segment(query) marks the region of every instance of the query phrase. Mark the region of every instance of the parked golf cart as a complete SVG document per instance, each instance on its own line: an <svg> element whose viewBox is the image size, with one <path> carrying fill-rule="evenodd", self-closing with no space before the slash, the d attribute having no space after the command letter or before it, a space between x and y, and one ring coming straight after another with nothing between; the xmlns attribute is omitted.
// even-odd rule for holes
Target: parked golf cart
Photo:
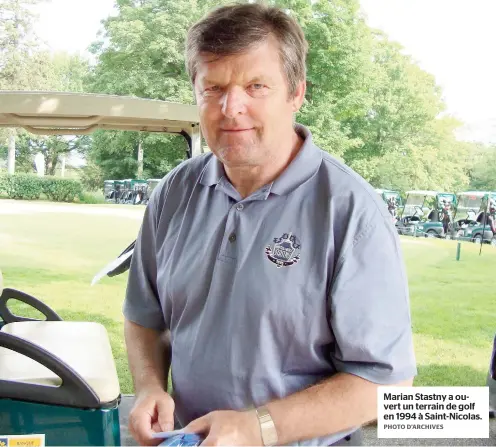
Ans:
<svg viewBox="0 0 496 447"><path fill-rule="evenodd" d="M455 194L443 192L429 191L406 191L407 197L396 226L399 234L417 237L421 236L430 237L444 237L448 233L444 229L449 229L449 225L443 222L443 215L456 204L456 198Z"/></svg>
<svg viewBox="0 0 496 447"><path fill-rule="evenodd" d="M374 190L379 194L387 206L389 211L393 218L396 223L398 215L398 211L403 205L401 196L399 192L397 191L381 189Z"/></svg>
<svg viewBox="0 0 496 447"><path fill-rule="evenodd" d="M453 229L456 238L473 242L479 244L483 242L496 246L496 238L491 229L490 222L490 217L496 218L496 192L468 191L470 192L462 192L458 194L458 204ZM464 218L456 219L459 216Z"/></svg>
<svg viewBox="0 0 496 447"><path fill-rule="evenodd" d="M33 305L48 318L43 321L34 321L16 316L0 304L0 405L2 415L0 419L0 437L39 434L45 438L41 441L35 439L31 445L78 445L109 446L120 445L119 407L120 390L111 349L105 327L92 322L62 321L56 313L31 296L14 289L5 289L0 283L1 303L17 299ZM31 133L43 135L62 135L89 134L97 129L161 132L182 135L188 143L187 158L202 153L200 130L197 107L154 100L103 95L45 92L28 92L0 91L0 127L21 127ZM134 248L134 241L120 255L100 272L100 276L114 276L128 270ZM115 181L114 196L118 200L119 183Z"/></svg>
<svg viewBox="0 0 496 447"><path fill-rule="evenodd" d="M146 205L148 202L150 198L151 194L156 187L160 183L161 179L148 179L146 180L147 186L145 191L145 195L142 201L142 204Z"/></svg>
<svg viewBox="0 0 496 447"><path fill-rule="evenodd" d="M142 204L142 203L146 196L146 192L148 187L148 184L146 180L140 180L134 179L131 186L133 193L133 199L132 203L135 205Z"/></svg>
<svg viewBox="0 0 496 447"><path fill-rule="evenodd" d="M111 202L115 201L115 191L114 180L105 180L104 183L104 188L103 190L105 201L110 202Z"/></svg>

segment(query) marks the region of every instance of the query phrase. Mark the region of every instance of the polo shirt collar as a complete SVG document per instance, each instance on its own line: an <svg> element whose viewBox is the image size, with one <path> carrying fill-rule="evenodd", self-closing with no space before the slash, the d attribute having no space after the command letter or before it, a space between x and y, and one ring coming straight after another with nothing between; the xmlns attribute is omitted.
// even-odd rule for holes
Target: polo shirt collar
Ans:
<svg viewBox="0 0 496 447"><path fill-rule="evenodd" d="M322 152L314 145L311 132L304 125L296 124L295 129L304 140L302 147L285 171L269 185L269 192L278 195L285 195L290 193L313 176L318 169L322 161ZM224 177L226 181L228 181L222 164L213 154L204 169L200 179L200 183L205 186L209 186L218 185Z"/></svg>
<svg viewBox="0 0 496 447"><path fill-rule="evenodd" d="M303 125L296 124L295 129L302 138L304 138L304 142L298 153L286 169L282 172L280 176L274 180L270 189L271 193L279 195L286 195L293 191L312 177L316 173L322 162L322 153L320 149L314 145L311 132Z"/></svg>

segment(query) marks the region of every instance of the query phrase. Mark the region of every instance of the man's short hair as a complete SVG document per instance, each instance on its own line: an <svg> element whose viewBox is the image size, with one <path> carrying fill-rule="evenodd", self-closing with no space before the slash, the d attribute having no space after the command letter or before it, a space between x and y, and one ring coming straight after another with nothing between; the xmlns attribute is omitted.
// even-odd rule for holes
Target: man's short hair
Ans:
<svg viewBox="0 0 496 447"><path fill-rule="evenodd" d="M219 7L215 9L191 27L188 33L186 43L186 68L191 81L195 83L196 73L196 65L200 54L207 53L221 57L240 54L265 41L271 36L275 37L279 45L281 63L288 82L288 87L291 97L295 94L298 84L306 79L306 58L308 50L308 44L301 28L294 18L279 8L267 6L255 3L249 4L237 4Z"/></svg>

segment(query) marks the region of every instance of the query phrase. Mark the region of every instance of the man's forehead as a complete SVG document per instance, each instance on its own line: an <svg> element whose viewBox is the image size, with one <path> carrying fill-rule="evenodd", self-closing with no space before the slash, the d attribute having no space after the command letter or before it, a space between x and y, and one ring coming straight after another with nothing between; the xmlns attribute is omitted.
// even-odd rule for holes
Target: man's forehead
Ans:
<svg viewBox="0 0 496 447"><path fill-rule="evenodd" d="M204 69L213 69L227 65L245 65L249 66L258 60L263 60L265 64L270 60L279 61L279 52L277 44L269 40L267 40L257 44L249 46L244 50L231 54L225 54L225 55L206 52L199 53L197 61L197 68L201 67Z"/></svg>

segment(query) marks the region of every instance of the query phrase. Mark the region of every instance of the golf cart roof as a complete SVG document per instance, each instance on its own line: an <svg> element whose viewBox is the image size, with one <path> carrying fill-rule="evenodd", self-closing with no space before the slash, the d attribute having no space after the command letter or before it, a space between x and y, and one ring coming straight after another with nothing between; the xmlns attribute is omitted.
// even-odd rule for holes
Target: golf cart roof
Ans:
<svg viewBox="0 0 496 447"><path fill-rule="evenodd" d="M481 198L488 194L490 194L490 192L474 191L469 191L467 192L460 192L459 191L458 196L470 196L477 197Z"/></svg>
<svg viewBox="0 0 496 447"><path fill-rule="evenodd" d="M390 193L399 194L399 192L394 190L384 189L375 189L376 192L380 194L383 193Z"/></svg>
<svg viewBox="0 0 496 447"><path fill-rule="evenodd" d="M406 191L406 194L409 195L430 196L435 196L439 193L435 191L413 190L411 191Z"/></svg>
<svg viewBox="0 0 496 447"><path fill-rule="evenodd" d="M97 129L105 129L156 132L179 133L185 132L191 134L193 128L199 127L199 115L197 106L163 101L131 97L96 94L66 93L60 92L34 92L0 91L0 127L21 127L34 134L67 134L71 135L80 134L89 134Z"/></svg>

